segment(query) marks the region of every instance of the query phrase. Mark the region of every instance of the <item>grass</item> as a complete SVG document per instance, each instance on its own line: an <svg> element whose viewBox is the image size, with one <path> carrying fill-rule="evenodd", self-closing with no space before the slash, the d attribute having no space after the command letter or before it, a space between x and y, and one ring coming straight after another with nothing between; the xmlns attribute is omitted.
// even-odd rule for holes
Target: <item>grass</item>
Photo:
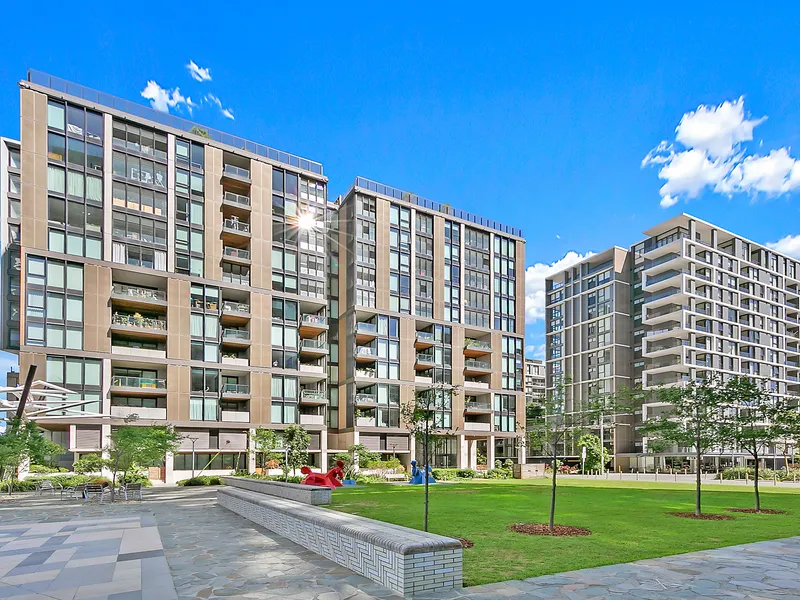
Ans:
<svg viewBox="0 0 800 600"><path fill-rule="evenodd" d="M763 486L762 508L786 510L786 515L729 514L736 518L730 521L699 521L671 516L669 512L694 511L694 487L690 483L589 481L564 477L560 478L555 523L591 529L592 536L562 538L522 535L509 531L506 526L520 522L548 522L550 480L490 481L432 485L430 496L430 532L473 540L475 547L464 550L464 584L468 586L541 575L785 537L800 535L800 490ZM422 530L423 486L375 484L335 490L331 508ZM753 489L712 483L703 486L703 511L721 513L728 507L753 507Z"/></svg>

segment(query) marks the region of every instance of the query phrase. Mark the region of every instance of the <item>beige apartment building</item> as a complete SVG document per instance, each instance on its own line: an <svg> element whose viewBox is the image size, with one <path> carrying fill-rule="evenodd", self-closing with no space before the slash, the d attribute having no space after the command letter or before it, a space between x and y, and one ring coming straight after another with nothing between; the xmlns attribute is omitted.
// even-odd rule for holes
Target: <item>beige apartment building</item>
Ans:
<svg viewBox="0 0 800 600"><path fill-rule="evenodd" d="M517 440L524 430L523 352L524 344L524 240L517 229L358 177L337 210L338 270L331 286L339 305L336 323L339 343L338 400L331 398L329 446L341 449L355 443L409 460L417 451L401 420L400 405L413 400L415 394L439 383L452 384L457 390L436 417L438 426L445 432L430 462L436 466L470 468L500 459L525 460Z"/></svg>
<svg viewBox="0 0 800 600"><path fill-rule="evenodd" d="M794 399L800 394L800 270L795 259L692 216L683 213L644 232L647 237L627 250L615 247L547 279L547 382L551 390L561 381L569 380L567 398L578 409L593 389L612 394L621 387L649 389L677 385L715 373L727 377L744 374L769 379L773 394ZM647 451L647 439L636 433L636 426L667 408L657 402L645 403L631 416L608 417L614 437L606 438L606 446L613 452L615 466L624 470L692 466L689 448L673 448L657 453ZM714 469L746 462L748 454L736 448L719 448L704 458L703 468ZM780 466L783 462L781 449L771 448L767 466ZM606 308L592 311L604 302Z"/></svg>
<svg viewBox="0 0 800 600"><path fill-rule="evenodd" d="M151 468L151 476L171 483L205 467L207 474L260 466L260 459L249 451L254 428L300 424L311 433L311 463L327 469L330 454L357 442L410 462L416 448L398 420L399 403L409 401L425 382L446 381L464 389L440 424L453 432L437 456L437 464L474 464L479 443L488 456L516 457L517 415L524 410L522 363L524 316L524 242L518 230L358 178L346 198L329 203L323 165L31 70L20 86L21 133L18 154L3 149L4 171L16 176L17 189L3 197L4 254L3 348L19 354L21 373L35 363L38 377L68 388L98 417L59 416L39 422L69 452L60 459L68 467L80 455L99 452L112 429L133 417L139 423L171 423L185 436L179 452Z"/></svg>
<svg viewBox="0 0 800 600"><path fill-rule="evenodd" d="M525 390L526 404L535 404L542 401L546 395L546 367L544 361L540 359L531 359L525 358Z"/></svg>

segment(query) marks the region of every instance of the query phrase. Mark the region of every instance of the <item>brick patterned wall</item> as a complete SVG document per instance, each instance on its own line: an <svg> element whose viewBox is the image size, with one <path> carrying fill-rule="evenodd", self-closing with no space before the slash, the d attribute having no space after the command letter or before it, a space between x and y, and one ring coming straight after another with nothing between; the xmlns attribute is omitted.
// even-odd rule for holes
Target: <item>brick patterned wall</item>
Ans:
<svg viewBox="0 0 800 600"><path fill-rule="evenodd" d="M403 553L391 548L404 540L388 540L385 531L377 533L371 541L351 533L337 521L341 514L331 511L330 524L323 524L318 512L308 520L304 520L301 513L295 512L288 513L258 494L237 489L219 489L218 494L219 505L236 513L261 526L282 536L388 588L405 596L462 587L462 551L460 547L443 548L442 537L431 535L430 551ZM408 529L410 536L419 537L420 532ZM396 526L390 526L395 535L401 533ZM311 509L321 511L326 509Z"/></svg>
<svg viewBox="0 0 800 600"><path fill-rule="evenodd" d="M316 505L330 504L332 497L331 490L327 488L298 484L257 480L240 477L224 477L223 481L227 485L248 490L262 494L267 494L307 504Z"/></svg>

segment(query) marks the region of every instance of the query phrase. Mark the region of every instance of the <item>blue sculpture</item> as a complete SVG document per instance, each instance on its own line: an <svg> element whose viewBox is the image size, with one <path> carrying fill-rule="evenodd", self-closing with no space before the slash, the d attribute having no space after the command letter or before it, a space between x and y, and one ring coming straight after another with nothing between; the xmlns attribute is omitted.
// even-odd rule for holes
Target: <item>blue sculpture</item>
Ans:
<svg viewBox="0 0 800 600"><path fill-rule="evenodd" d="M424 484L425 477L422 470L417 467L417 461L412 459L411 464L412 468L411 477L409 484L419 485ZM431 484L437 483L436 482L432 475L432 469L430 465L426 466L425 470L427 474L428 483Z"/></svg>

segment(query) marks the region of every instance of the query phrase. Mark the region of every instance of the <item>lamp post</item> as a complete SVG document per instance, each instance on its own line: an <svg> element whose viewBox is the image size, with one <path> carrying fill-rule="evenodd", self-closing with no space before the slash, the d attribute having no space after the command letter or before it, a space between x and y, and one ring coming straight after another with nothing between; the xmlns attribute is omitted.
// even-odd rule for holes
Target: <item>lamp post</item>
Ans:
<svg viewBox="0 0 800 600"><path fill-rule="evenodd" d="M196 477L195 476L195 445L199 438L195 437L187 437L188 440L191 441L192 445L192 478Z"/></svg>

